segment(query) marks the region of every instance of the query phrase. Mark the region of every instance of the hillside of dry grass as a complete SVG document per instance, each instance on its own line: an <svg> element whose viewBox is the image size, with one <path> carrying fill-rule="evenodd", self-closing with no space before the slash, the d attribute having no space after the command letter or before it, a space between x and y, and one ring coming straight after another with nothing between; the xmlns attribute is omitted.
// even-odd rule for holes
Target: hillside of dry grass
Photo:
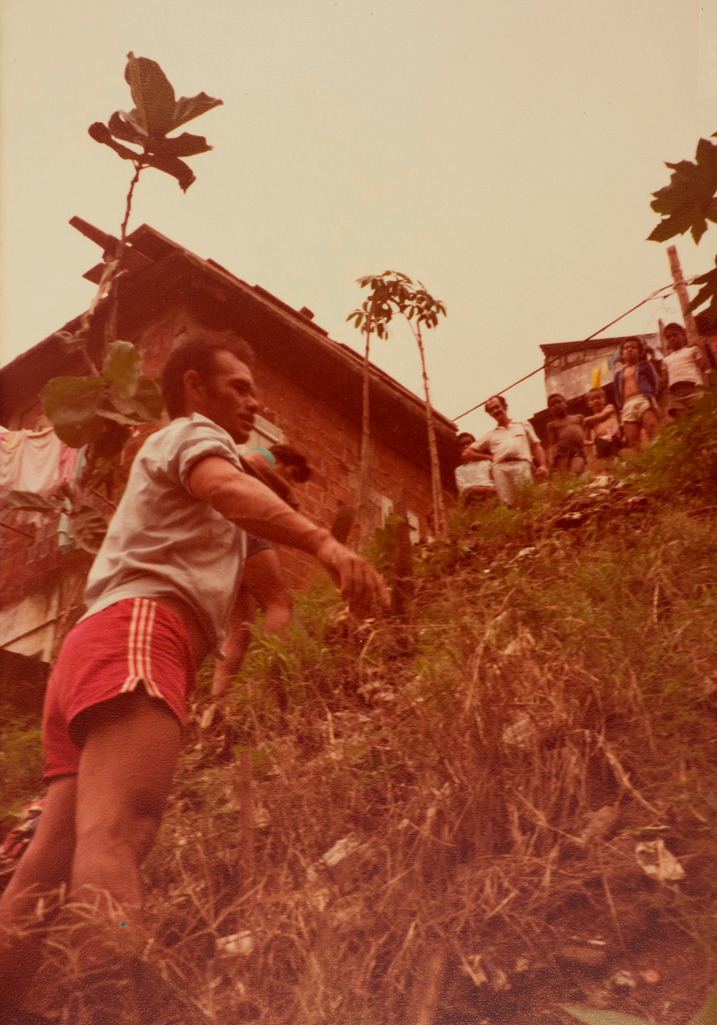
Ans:
<svg viewBox="0 0 717 1025"><path fill-rule="evenodd" d="M687 1022L704 998L717 965L717 606L714 509L705 490L650 491L634 476L605 488L564 480L515 509L456 516L449 540L415 550L416 600L407 622L377 619L355 628L326 583L301 598L298 626L286 643L258 640L224 705L211 705L206 678L198 691L168 812L145 871L149 930L146 957L186 991L209 1020L223 1025L253 1021L276 1025L470 1025L568 1022L559 1003L592 1003L673 1025ZM384 537L373 556L387 564L391 538ZM52 1006L38 991L38 1009Z"/></svg>

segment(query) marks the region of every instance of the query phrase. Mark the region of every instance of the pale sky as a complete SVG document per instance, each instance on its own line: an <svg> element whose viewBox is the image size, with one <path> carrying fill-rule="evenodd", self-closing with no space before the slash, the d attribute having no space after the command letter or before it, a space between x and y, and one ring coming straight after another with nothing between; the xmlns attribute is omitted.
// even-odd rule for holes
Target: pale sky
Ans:
<svg viewBox="0 0 717 1025"><path fill-rule="evenodd" d="M1 366L87 308L95 288L80 276L99 259L99 249L66 224L73 214L118 235L132 166L87 135L88 125L132 104L123 76L127 51L158 61L180 96L205 91L225 103L185 127L206 136L214 152L188 159L198 179L184 195L172 178L150 168L142 173L129 230L144 222L297 308L307 305L334 340L361 347L360 335L345 318L365 298L354 279L393 268L418 279L447 306L448 316L426 340L435 407L451 419L542 363L539 344L584 338L671 280L664 246L644 241L658 219L649 206L651 193L669 182L664 162L693 158L697 139L717 130L715 100L698 97L700 5L697 0L246 0L126 0L114 5L87 0L4 0L0 17L2 300ZM397 329L388 341L374 341L372 360L414 391L421 389L418 356L410 336ZM657 318L680 319L677 300L650 302L606 334L656 331ZM713 226L697 249L687 236L676 240L686 275L712 268L717 234ZM511 416L525 418L546 405L541 374L507 394ZM458 420L459 428L481 433L491 425L483 411Z"/></svg>

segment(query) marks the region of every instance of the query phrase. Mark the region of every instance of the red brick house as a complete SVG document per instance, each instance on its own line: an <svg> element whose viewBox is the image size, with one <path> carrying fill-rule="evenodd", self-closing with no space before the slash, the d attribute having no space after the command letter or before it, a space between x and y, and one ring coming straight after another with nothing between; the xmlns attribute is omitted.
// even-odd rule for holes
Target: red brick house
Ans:
<svg viewBox="0 0 717 1025"><path fill-rule="evenodd" d="M117 337L132 341L143 357L145 377L159 377L165 358L191 325L198 322L221 329L232 328L251 344L257 356L255 374L263 410L250 445L286 441L305 451L312 469L312 479L299 490L304 513L330 527L340 503L352 505L355 499L360 446L362 359L353 349L331 340L306 308L297 311L258 286L250 286L210 259L205 261L144 224L133 233L118 284ZM0 554L0 651L50 660L59 626L81 599L81 581L90 558L86 554L58 544L57 517L47 516L37 525L21 525L16 514L0 514ZM371 367L372 468L374 520L380 525L401 485L404 489L411 522L417 533L427 533L426 518L431 506L430 474L424 407L418 398L376 367ZM42 424L38 392L51 377L87 373L79 353L68 354L57 336L53 334L0 370L0 425L11 431L35 429ZM454 424L437 414L436 430L445 488L453 490L453 469L456 463ZM309 559L296 553L283 552L284 565L294 586L304 584L315 567ZM104 299L93 318L89 352L98 346L109 310ZM71 223L105 249L111 238L76 218ZM85 274L90 281L99 282L102 263ZM79 328L79 317L62 329L71 332Z"/></svg>

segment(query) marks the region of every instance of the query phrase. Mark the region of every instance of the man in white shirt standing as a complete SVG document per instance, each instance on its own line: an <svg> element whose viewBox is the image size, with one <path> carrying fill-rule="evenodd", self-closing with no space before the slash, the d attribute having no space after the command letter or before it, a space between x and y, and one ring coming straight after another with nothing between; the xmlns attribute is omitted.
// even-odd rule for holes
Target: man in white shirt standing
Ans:
<svg viewBox="0 0 717 1025"><path fill-rule="evenodd" d="M677 323L670 323L664 329L664 336L669 353L663 358L663 366L667 376L668 396L668 413L675 418L695 403L704 391L704 373L708 368L707 358L697 345L688 345L685 328Z"/></svg>
<svg viewBox="0 0 717 1025"><path fill-rule="evenodd" d="M492 464L492 473L499 501L507 506L513 504L520 490L532 481L533 474L537 477L547 477L545 453L533 428L529 423L513 421L508 417L506 401L503 396L493 396L485 402L486 412L496 420L496 427L466 449L462 455L469 461L489 460ZM534 462L537 466L533 471Z"/></svg>

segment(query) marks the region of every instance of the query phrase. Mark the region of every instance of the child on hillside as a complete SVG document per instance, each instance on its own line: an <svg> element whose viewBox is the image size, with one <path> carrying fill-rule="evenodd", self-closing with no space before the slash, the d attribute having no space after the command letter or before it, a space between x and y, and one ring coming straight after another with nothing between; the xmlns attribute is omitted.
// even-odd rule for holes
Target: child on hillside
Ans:
<svg viewBox="0 0 717 1025"><path fill-rule="evenodd" d="M476 503L496 497L496 487L492 477L492 465L490 460L471 461L468 457L468 449L476 440L472 434L464 432L456 438L461 455L461 464L455 470L455 478L459 493L462 497L466 505Z"/></svg>
<svg viewBox="0 0 717 1025"><path fill-rule="evenodd" d="M708 369L708 360L698 345L689 345L685 328L677 323L670 323L664 329L664 336L668 351L663 361L665 381L668 388L667 407L671 417L676 418L693 405L704 392L705 388L704 374Z"/></svg>
<svg viewBox="0 0 717 1025"><path fill-rule="evenodd" d="M567 411L567 402L562 394L554 393L548 397L548 409L553 413L553 418L547 425L548 459L551 470L564 469L576 474L582 473L586 464L584 445L583 417L579 415L570 415Z"/></svg>
<svg viewBox="0 0 717 1025"><path fill-rule="evenodd" d="M592 414L583 419L583 427L589 431L587 444L592 448L596 459L605 459L617 454L619 447L619 421L616 409L612 403L608 404L605 390L600 387L590 388L586 400Z"/></svg>
<svg viewBox="0 0 717 1025"><path fill-rule="evenodd" d="M647 360L646 348L642 339L636 336L631 336L623 340L620 347L621 357L624 367L615 373L614 383L615 399L628 449L634 451L639 447L642 431L648 442L654 439L657 431L657 410L656 399L659 388L658 375L652 363Z"/></svg>

